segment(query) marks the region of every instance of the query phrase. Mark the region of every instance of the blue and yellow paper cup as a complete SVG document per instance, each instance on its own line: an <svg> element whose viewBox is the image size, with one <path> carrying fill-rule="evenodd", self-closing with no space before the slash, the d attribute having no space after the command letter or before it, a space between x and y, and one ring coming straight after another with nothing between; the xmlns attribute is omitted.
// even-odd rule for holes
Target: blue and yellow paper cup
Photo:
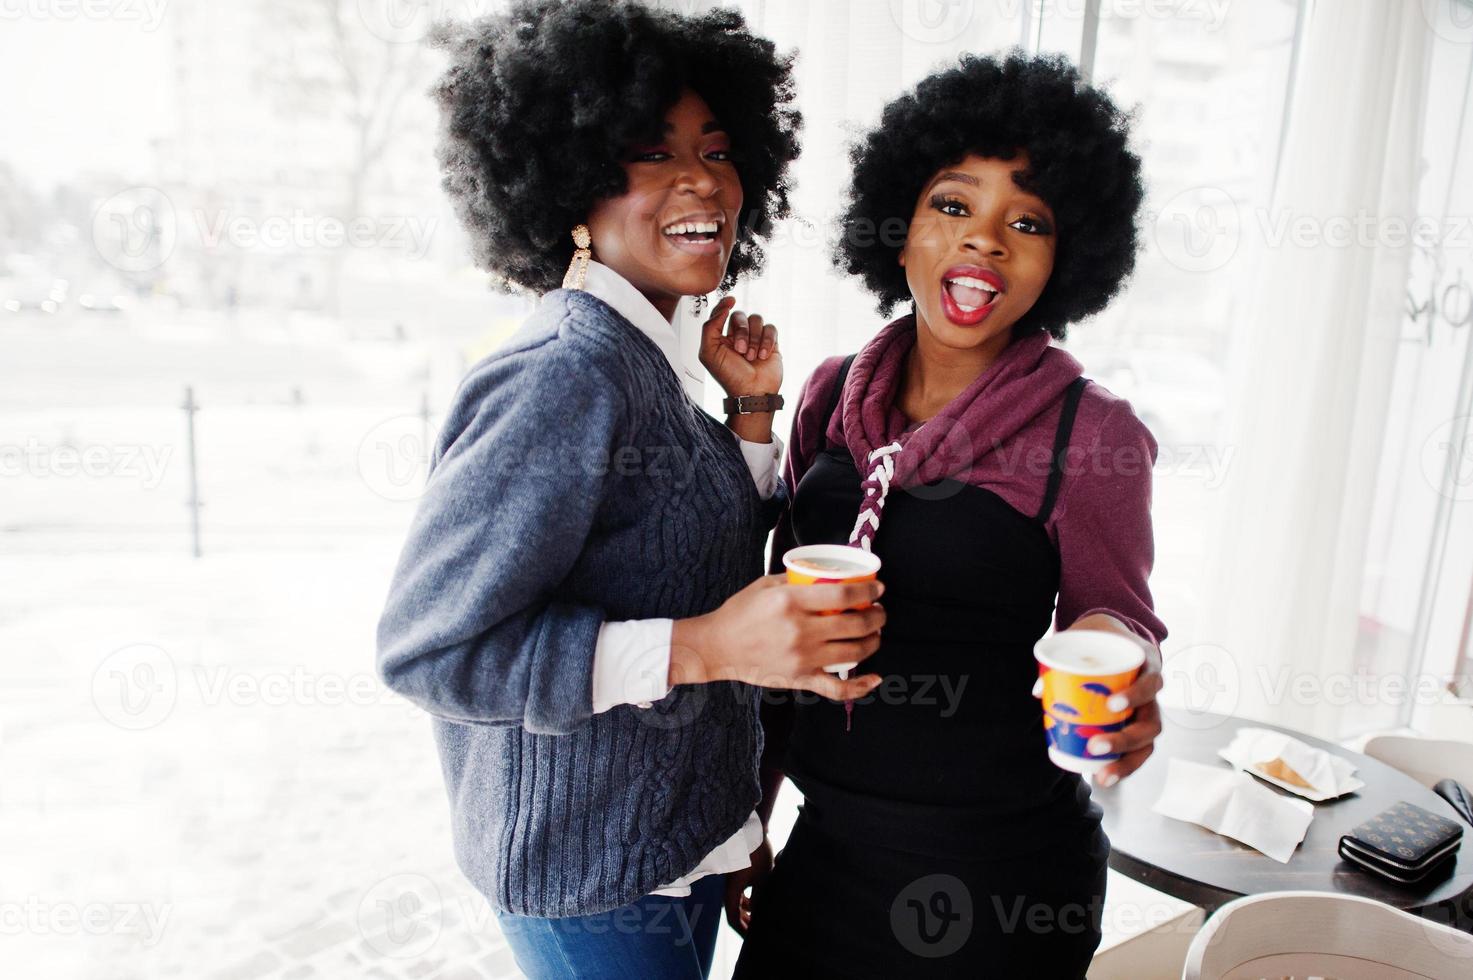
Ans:
<svg viewBox="0 0 1473 980"><path fill-rule="evenodd" d="M1034 646L1038 664L1049 758L1062 769L1083 774L1093 773L1119 757L1119 753L1096 755L1087 752L1087 742L1093 735L1118 731L1131 721L1132 707L1118 712L1107 710L1106 699L1130 686L1144 664L1145 654L1141 646L1121 636L1100 630L1068 630L1047 636Z"/></svg>

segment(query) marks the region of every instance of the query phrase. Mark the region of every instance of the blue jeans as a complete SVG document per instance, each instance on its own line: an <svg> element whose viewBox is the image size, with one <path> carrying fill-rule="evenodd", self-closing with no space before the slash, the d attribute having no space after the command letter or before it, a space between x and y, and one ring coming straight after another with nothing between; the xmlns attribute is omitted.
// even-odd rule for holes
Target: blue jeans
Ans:
<svg viewBox="0 0 1473 980"><path fill-rule="evenodd" d="M704 980L711 967L719 924L724 914L725 875L713 874L694 881L689 897L648 895L620 908L595 915L555 918L528 917L498 913L498 922L522 971L533 980Z"/></svg>

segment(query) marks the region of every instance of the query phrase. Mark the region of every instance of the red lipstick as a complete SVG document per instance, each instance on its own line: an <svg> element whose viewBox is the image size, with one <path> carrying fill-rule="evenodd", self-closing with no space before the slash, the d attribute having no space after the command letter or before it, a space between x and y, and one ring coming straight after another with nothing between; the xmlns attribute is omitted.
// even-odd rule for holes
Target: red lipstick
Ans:
<svg viewBox="0 0 1473 980"><path fill-rule="evenodd" d="M1003 278L995 271L977 265L961 264L949 268L944 274L940 283L941 302L944 313L952 323L963 326L977 325L997 306L1006 288Z"/></svg>

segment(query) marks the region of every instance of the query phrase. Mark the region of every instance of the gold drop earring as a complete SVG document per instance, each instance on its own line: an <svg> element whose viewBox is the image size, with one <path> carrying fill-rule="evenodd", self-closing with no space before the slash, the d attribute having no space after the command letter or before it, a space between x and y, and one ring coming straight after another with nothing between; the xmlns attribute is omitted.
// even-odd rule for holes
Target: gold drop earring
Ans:
<svg viewBox="0 0 1473 980"><path fill-rule="evenodd" d="M587 225L579 224L571 232L576 249L562 283L564 289L583 290L589 262L591 258L591 235Z"/></svg>

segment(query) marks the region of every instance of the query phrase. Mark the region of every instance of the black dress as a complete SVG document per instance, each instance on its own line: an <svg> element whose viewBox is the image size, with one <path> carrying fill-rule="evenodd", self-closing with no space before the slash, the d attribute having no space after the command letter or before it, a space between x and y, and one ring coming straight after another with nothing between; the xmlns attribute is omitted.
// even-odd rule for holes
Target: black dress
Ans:
<svg viewBox="0 0 1473 980"><path fill-rule="evenodd" d="M742 978L782 977L1083 978L1099 941L1109 843L1084 778L1055 767L1047 757L1041 705L1030 693L1038 672L1031 648L1049 627L1059 583L1059 559L1044 527L1058 490L1060 449L1067 445L1083 378L1067 391L1042 510L1021 514L992 491L947 480L889 494L872 550L882 559L887 621L879 650L860 667L886 678L874 694L854 705L852 730L846 731L843 706L808 694L769 695L763 716L779 765L804 796L798 821L768 880L753 893L752 923L735 976ZM802 478L793 496L792 529L799 544L846 543L859 507L861 478L846 447L828 445Z"/></svg>

